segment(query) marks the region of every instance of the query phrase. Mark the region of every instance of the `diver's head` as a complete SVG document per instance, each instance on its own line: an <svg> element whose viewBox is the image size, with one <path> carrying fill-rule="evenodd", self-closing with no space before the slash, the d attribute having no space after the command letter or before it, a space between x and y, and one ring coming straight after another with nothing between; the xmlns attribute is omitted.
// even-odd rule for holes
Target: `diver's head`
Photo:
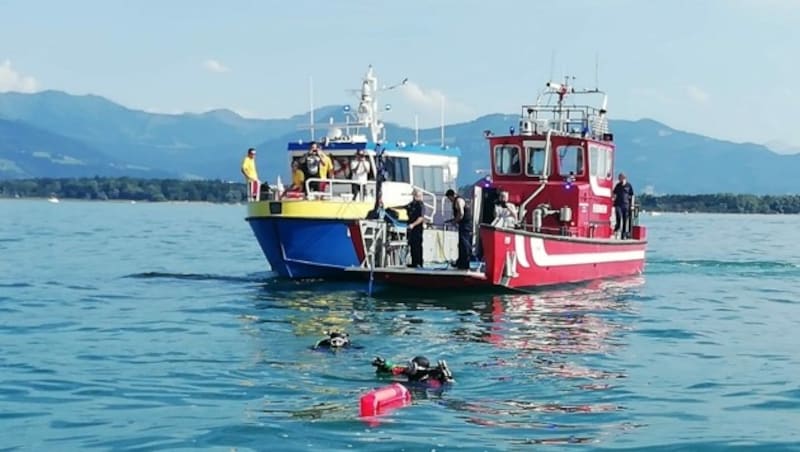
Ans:
<svg viewBox="0 0 800 452"><path fill-rule="evenodd" d="M346 347L350 342L348 333L340 332L329 332L329 338L330 346L333 348Z"/></svg>
<svg viewBox="0 0 800 452"><path fill-rule="evenodd" d="M417 356L410 360L407 366L407 375L412 379L419 379L427 376L427 372L430 368L430 362L426 357L422 356Z"/></svg>
<svg viewBox="0 0 800 452"><path fill-rule="evenodd" d="M348 347L350 344L349 334L345 332L332 331L334 332L326 332L326 337L317 342L315 348L325 347L333 349Z"/></svg>

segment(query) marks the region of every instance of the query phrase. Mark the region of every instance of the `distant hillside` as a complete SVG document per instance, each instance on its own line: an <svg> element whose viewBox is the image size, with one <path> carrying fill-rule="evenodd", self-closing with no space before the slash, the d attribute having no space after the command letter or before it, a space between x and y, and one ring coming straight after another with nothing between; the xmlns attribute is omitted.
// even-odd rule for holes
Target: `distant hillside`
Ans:
<svg viewBox="0 0 800 452"><path fill-rule="evenodd" d="M48 177L56 174L62 177L78 177L90 174L105 176L165 177L170 174L166 171L135 167L109 157L106 153L98 151L79 141L33 127L21 122L0 119L0 179L8 179L38 177Z"/></svg>
<svg viewBox="0 0 800 452"><path fill-rule="evenodd" d="M269 137L282 135L296 128L299 123L308 123L307 114L285 119L267 120L243 118L230 110L217 110L201 114L182 114L178 115L156 114L125 108L102 97L90 95L76 96L57 91L46 91L32 94L12 93L0 93L0 118L21 121L36 127L77 140L104 153L108 158L146 167L159 168L182 177L222 178L238 178L237 162L246 148Z"/></svg>
<svg viewBox="0 0 800 452"><path fill-rule="evenodd" d="M114 171L133 176L156 177L155 173L184 178L212 178L239 180L238 166L246 148L252 146L259 147L258 165L262 178L273 180L277 174L287 174L286 141L299 139L308 140L309 134L297 127L308 123L308 113L284 119L246 119L229 110L217 110L201 114L164 115L128 109L99 96L76 96L56 91L47 91L33 94L0 93L0 119L4 119L0 133L0 178L117 175ZM728 192L733 193L782 194L797 192L792 176L800 170L800 155L780 155L761 145L729 142L675 130L655 121L644 119L639 121L611 120L611 126L616 138L618 152L615 170L626 171L637 190L679 194ZM518 128L517 115L491 114L467 122L446 126L446 144L462 148L459 183L468 183L477 178L476 171L488 168L488 151L482 132L487 129L503 134L511 126ZM388 137L395 141L413 142L414 130L387 124ZM324 123L332 115L340 116L340 107L332 106L315 111L316 120ZM420 141L433 144L440 142L440 129L420 130Z"/></svg>
<svg viewBox="0 0 800 452"><path fill-rule="evenodd" d="M794 179L800 167L800 155L786 155L778 154L761 145L749 143L735 143L714 139L700 135L678 131L652 120L612 121L618 152L617 168L626 171L631 179L641 189L650 185L659 193L671 193L678 194L726 192L731 193L777 194L797 193L800 189Z"/></svg>

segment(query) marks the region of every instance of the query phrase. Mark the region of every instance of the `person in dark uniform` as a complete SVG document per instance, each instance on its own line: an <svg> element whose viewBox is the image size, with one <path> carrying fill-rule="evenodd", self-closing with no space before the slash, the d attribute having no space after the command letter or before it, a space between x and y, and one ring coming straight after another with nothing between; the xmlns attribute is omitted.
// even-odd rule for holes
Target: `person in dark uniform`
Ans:
<svg viewBox="0 0 800 452"><path fill-rule="evenodd" d="M454 223L458 228L458 257L456 264L457 269L468 270L470 267L470 263L472 244L472 219L471 210L468 204L463 198L456 194L454 190L450 189L444 194L452 203L452 208L454 216L449 222Z"/></svg>
<svg viewBox="0 0 800 452"><path fill-rule="evenodd" d="M413 199L410 203L403 207L407 212L408 219L407 228L407 237L411 258L411 263L406 266L420 269L423 265L423 224L425 220L423 215L424 205L422 201L422 191L414 189L412 194Z"/></svg>
<svg viewBox="0 0 800 452"><path fill-rule="evenodd" d="M615 234L620 233L620 239L626 239L630 238L631 226L631 216L634 199L634 190L632 186L628 181L624 173L620 172L618 178L618 182L614 187L612 196L616 219L614 231Z"/></svg>

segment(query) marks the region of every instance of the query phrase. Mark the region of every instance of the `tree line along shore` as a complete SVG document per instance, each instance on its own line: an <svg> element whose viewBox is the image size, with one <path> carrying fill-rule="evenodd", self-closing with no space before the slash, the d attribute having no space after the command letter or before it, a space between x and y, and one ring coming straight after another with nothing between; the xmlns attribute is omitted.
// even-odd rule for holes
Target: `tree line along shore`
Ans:
<svg viewBox="0 0 800 452"><path fill-rule="evenodd" d="M98 200L123 200L159 202L168 201L195 201L217 203L237 203L246 201L246 188L243 183L218 180L139 179L125 177L115 178L89 178L59 179L51 178L0 180L0 198L47 198L53 196L63 199ZM763 214L800 214L800 195L764 195L717 193L718 194L670 195L637 195L637 203L642 211L669 212L740 213ZM461 187L459 191L466 197L470 197L472 189L470 185Z"/></svg>

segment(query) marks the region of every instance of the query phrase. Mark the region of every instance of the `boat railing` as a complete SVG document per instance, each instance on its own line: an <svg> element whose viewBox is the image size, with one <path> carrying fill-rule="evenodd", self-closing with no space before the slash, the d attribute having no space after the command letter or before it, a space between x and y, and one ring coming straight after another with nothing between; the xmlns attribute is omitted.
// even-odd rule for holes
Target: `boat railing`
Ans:
<svg viewBox="0 0 800 452"><path fill-rule="evenodd" d="M440 201L441 201L440 211L444 217L448 211L449 210L452 217L452 204L449 205L449 209L448 208L447 209L448 205L447 203L451 201L446 197L442 197Z"/></svg>
<svg viewBox="0 0 800 452"><path fill-rule="evenodd" d="M354 201L374 200L376 191L376 181L358 181L347 179L332 179L310 178L305 180L305 186L306 198L311 200L316 199L325 200ZM359 187L356 193L354 187Z"/></svg>
<svg viewBox="0 0 800 452"><path fill-rule="evenodd" d="M247 198L248 202L256 202L260 201L260 197L261 185L258 181L246 181Z"/></svg>
<svg viewBox="0 0 800 452"><path fill-rule="evenodd" d="M522 121L530 121L532 127L541 133L545 129L554 129L557 133L580 134L587 130L597 137L609 133L608 122L605 114L605 110L587 105L522 105ZM522 134L526 130L520 130Z"/></svg>

